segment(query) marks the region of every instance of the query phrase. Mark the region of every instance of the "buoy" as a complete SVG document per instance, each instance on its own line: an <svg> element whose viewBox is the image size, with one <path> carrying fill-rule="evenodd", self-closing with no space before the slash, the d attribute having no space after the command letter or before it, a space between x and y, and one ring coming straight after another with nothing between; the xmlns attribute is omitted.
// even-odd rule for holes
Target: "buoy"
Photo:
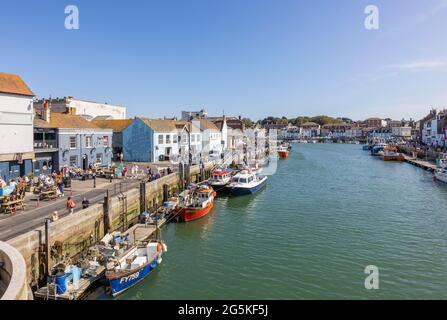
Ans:
<svg viewBox="0 0 447 320"><path fill-rule="evenodd" d="M157 261L157 264L161 264L162 260L162 259L160 256Z"/></svg>
<svg viewBox="0 0 447 320"><path fill-rule="evenodd" d="M163 252L167 252L167 245L164 243L162 243Z"/></svg>
<svg viewBox="0 0 447 320"><path fill-rule="evenodd" d="M161 244L159 242L157 245L157 252L160 252L162 248Z"/></svg>

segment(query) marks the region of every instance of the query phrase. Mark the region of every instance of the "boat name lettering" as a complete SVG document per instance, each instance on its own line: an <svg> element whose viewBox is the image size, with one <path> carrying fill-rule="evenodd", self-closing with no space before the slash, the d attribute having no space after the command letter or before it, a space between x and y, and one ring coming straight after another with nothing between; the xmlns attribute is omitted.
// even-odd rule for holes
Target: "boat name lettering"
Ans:
<svg viewBox="0 0 447 320"><path fill-rule="evenodd" d="M127 283L125 282L131 281L139 277L139 272L137 272L135 273L121 278L120 283Z"/></svg>

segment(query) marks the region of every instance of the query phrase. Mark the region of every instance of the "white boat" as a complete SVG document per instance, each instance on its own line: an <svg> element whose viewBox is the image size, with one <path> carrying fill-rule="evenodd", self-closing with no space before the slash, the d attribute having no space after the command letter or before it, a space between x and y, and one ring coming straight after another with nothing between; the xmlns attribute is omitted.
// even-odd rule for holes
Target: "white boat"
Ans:
<svg viewBox="0 0 447 320"><path fill-rule="evenodd" d="M231 179L234 173L234 170L230 168L219 168L213 171L212 171L210 179L208 180L208 184L212 186L213 188L218 190L224 187L231 182Z"/></svg>
<svg viewBox="0 0 447 320"><path fill-rule="evenodd" d="M251 194L256 192L266 185L267 180L267 176L258 176L254 173L246 170L244 170L234 176L232 180L228 187L233 195L244 195Z"/></svg>
<svg viewBox="0 0 447 320"><path fill-rule="evenodd" d="M439 168L441 169L437 169L434 174L434 179L442 182L447 183L447 169L443 168Z"/></svg>

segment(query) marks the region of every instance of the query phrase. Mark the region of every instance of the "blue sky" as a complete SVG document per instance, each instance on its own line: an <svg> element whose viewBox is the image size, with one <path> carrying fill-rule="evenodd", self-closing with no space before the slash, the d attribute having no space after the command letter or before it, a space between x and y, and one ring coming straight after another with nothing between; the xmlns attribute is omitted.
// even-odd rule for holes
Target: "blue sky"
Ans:
<svg viewBox="0 0 447 320"><path fill-rule="evenodd" d="M2 0L0 8L0 71L20 74L38 97L71 95L80 98L123 105L128 108L128 115L155 117L180 115L180 110L206 108L210 114L240 115L256 119L272 115L289 117L324 114L362 119L372 116L419 119L428 112L429 106L441 108L447 105L447 0L306 0L224 0L66 1L42 0L38 1ZM80 30L64 29L65 5L76 4L80 11ZM369 4L377 5L380 11L380 30L364 29L365 7Z"/></svg>

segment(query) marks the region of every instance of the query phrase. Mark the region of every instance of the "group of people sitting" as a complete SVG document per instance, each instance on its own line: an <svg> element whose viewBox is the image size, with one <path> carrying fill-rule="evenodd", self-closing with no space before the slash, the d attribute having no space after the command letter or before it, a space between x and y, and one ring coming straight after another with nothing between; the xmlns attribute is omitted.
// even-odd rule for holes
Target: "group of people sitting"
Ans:
<svg viewBox="0 0 447 320"><path fill-rule="evenodd" d="M0 188L11 187L13 188L13 191L9 194L8 195L8 199L10 200L14 200L23 199L25 196L27 186L30 182L30 180L27 175L23 177L19 177L15 179L10 179L7 184L4 179L0 177Z"/></svg>
<svg viewBox="0 0 447 320"><path fill-rule="evenodd" d="M156 172L153 172L151 168L149 166L146 171L147 178L147 182L150 182L158 179L164 176L172 173L172 169L169 167L166 169L161 169Z"/></svg>
<svg viewBox="0 0 447 320"><path fill-rule="evenodd" d="M46 175L42 173L35 178L35 192L40 194L49 191L54 191L57 197L64 197L64 186L63 173L60 171L54 172L50 175Z"/></svg>

